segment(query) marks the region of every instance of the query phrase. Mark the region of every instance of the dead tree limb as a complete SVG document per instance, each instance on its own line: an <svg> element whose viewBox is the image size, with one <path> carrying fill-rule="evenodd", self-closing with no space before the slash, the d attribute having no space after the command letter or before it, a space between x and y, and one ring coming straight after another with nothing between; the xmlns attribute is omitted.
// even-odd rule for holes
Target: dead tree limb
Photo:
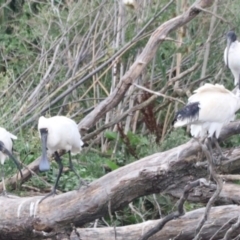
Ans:
<svg viewBox="0 0 240 240"><path fill-rule="evenodd" d="M158 224L149 230L138 239L140 240L147 240L152 236L161 230L165 225L168 222L185 214L184 208L184 204L188 197L190 191L194 188L200 185L205 183L207 181L204 179L198 179L198 180L191 182L188 183L184 188L183 194L178 202L177 211L175 212L173 212L162 218L158 223Z"/></svg>
<svg viewBox="0 0 240 240"><path fill-rule="evenodd" d="M166 38L168 34L180 27L186 24L194 18L200 13L202 9L212 6L214 0L197 0L187 11L180 15L174 18L167 21L160 26L154 31L145 47L142 52L123 77L110 96L104 100L91 112L83 118L79 124L79 129L87 129L91 127L102 117L110 110L116 106L120 102L132 83L136 80L144 69L153 58L157 51L160 45Z"/></svg>
<svg viewBox="0 0 240 240"><path fill-rule="evenodd" d="M81 240L92 239L104 240L106 239L111 240L115 240L115 233L118 240L134 240L138 239L145 233L150 229L156 226L161 220L152 220L137 224L121 227L113 228L115 227L97 228L78 228L71 233L70 240L76 240L83 239ZM201 208L187 213L183 216L177 219L171 221L166 224L161 231L149 238L149 240L157 240L155 239L167 240L171 239L178 240L190 240L194 239L196 227L203 214L204 214L205 208ZM214 207L211 209L211 213L209 217L208 222L201 233L201 239L206 240L218 240L223 238L227 230L231 228L232 224L236 223L240 210L240 206L232 205L225 206ZM230 237L236 237L240 232L240 228L237 228ZM215 234L214 238L210 238ZM78 239L77 233L80 237Z"/></svg>
<svg viewBox="0 0 240 240"><path fill-rule="evenodd" d="M208 174L205 167L197 167L196 163L199 161L198 154L200 147L196 141L191 140L186 143L170 150L151 155L116 170L91 183L88 187L83 188L78 191L73 191L53 197L47 199L38 206L38 202L42 197L17 198L13 199L9 198L0 197L0 238L6 239L11 238L26 239L26 236L34 238L35 236L34 231L40 231L56 233L64 229L70 228L70 224L81 226L109 213L109 205L111 211L115 211L125 206L131 202L136 198L154 193L159 193L184 185L189 181L193 181L200 178L205 178ZM234 158L235 162L224 166L226 172L234 166L234 170L240 170L240 148L231 152L230 159ZM222 135L222 139L231 133L237 133L240 129L240 124L237 122L231 124L225 128Z"/></svg>
<svg viewBox="0 0 240 240"><path fill-rule="evenodd" d="M224 240L231 240L234 232L238 229L239 229L240 223L240 217L239 215L237 222L231 226L230 230L229 228L225 235L223 239Z"/></svg>
<svg viewBox="0 0 240 240"><path fill-rule="evenodd" d="M220 205L235 204L240 204L240 193L239 195L240 190L240 186L236 184L230 183L225 183L224 185L223 183L223 187L218 199L216 200L216 204ZM188 200L192 202L205 203L207 203L216 189L216 185L213 185L209 187L202 186L196 187L193 191L189 193ZM180 198L183 191L183 186L180 187L178 184L178 188L172 188L164 193L168 194L178 199ZM224 178L224 175L222 175L222 178Z"/></svg>
<svg viewBox="0 0 240 240"><path fill-rule="evenodd" d="M194 240L196 240L200 239L202 228L203 230L204 224L208 219L210 212L210 210L212 206L218 198L221 192L223 184L222 181L221 177L217 176L213 162L213 157L211 156L212 152L211 154L207 149L207 145L203 145L205 146L202 146L202 149L205 154L207 159L208 159L208 166L210 174L210 175L214 180L217 185L216 191L214 193L209 200L206 206L206 208L203 216L196 229L196 235L194 238ZM210 145L210 142L209 143Z"/></svg>

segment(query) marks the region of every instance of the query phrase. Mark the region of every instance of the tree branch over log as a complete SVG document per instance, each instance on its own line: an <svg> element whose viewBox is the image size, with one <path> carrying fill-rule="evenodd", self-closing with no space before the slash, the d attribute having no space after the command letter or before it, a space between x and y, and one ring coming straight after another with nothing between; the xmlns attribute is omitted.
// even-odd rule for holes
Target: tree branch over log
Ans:
<svg viewBox="0 0 240 240"><path fill-rule="evenodd" d="M152 220L137 224L121 227L113 228L115 227L97 228L79 228L72 232L69 240L79 240L77 233L83 240L87 239L110 240L116 240L115 235L117 236L117 240L134 240L138 239L146 232L150 229L154 227L161 222L161 218L160 220ZM167 223L162 230L156 233L156 234L149 238L149 240L154 240L158 239L165 240L173 239L178 240L190 240L194 239L196 227L206 208L202 208L187 213L183 216L177 219L171 221ZM207 239L218 240L223 238L227 230L231 228L232 224L236 223L240 210L240 206L232 205L214 207L211 209L211 213L208 220L208 224L206 224L201 234L201 239ZM233 230L231 237L236 237L240 232L240 228ZM215 237L212 239L211 237L216 233Z"/></svg>
<svg viewBox="0 0 240 240"><path fill-rule="evenodd" d="M186 143L170 150L164 152L153 154L128 165L120 168L91 183L88 187L84 187L77 191L73 191L53 197L47 199L39 205L37 204L42 197L14 198L15 199L0 197L0 239L14 238L14 237L26 239L26 236L35 238L35 231L40 231L57 233L63 229L66 229L71 223L77 226L81 226L109 213L109 209L115 211L125 206L137 198L154 193L160 193L184 185L189 181L193 181L200 178L204 178L208 175L205 167L197 167L196 162L199 161L197 152L200 151L200 146L195 140L191 140ZM232 162L221 167L227 171L233 169L236 171L240 169L239 155L240 149L233 150L228 157L235 159L234 165ZM224 128L221 138L229 137L231 132L236 135L240 130L240 126L239 122L235 122Z"/></svg>
<svg viewBox="0 0 240 240"><path fill-rule="evenodd" d="M157 51L160 45L166 38L168 34L180 27L186 24L198 15L202 11L199 9L203 9L211 6L214 0L197 0L187 11L180 15L174 18L169 20L161 25L154 31L145 47L142 52L123 77L110 96L97 105L95 109L82 119L78 126L80 130L83 129L87 129L91 127L102 117L110 110L116 106L120 102L132 83L138 78L144 69L153 58Z"/></svg>
<svg viewBox="0 0 240 240"><path fill-rule="evenodd" d="M185 214L184 207L184 203L187 199L190 191L194 188L202 184L206 184L206 180L204 179L200 179L193 182L189 182L184 188L184 189L183 193L178 203L177 209L179 209L175 212L171 213L163 218L159 223L144 234L138 239L141 240L147 240L152 236L162 229L166 223Z"/></svg>

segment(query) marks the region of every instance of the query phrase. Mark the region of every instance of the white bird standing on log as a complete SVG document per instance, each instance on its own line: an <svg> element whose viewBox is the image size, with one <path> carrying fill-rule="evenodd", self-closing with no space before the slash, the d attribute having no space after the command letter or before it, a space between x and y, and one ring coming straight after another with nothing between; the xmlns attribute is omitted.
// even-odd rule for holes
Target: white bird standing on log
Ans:
<svg viewBox="0 0 240 240"><path fill-rule="evenodd" d="M206 138L207 137L213 142L214 142L220 153L222 158L225 158L222 153L220 146L218 144L217 140L219 137L222 127L227 124L235 118L235 113L240 107L240 94L238 88L236 95L230 91L226 89L223 85L215 84L206 84L194 91L194 93L188 100L188 104L182 109L177 112L174 120L173 121L174 128L190 125L191 135L196 138L202 137Z"/></svg>
<svg viewBox="0 0 240 240"><path fill-rule="evenodd" d="M240 74L240 43L237 39L237 37L234 31L229 31L227 34L227 47L225 48L224 55L224 60L226 65L231 71L234 77L234 83L235 87L239 82Z"/></svg>
<svg viewBox="0 0 240 240"><path fill-rule="evenodd" d="M0 127L0 160L2 165L4 164L4 163L7 158L11 158L14 162L19 170L21 177L23 177L20 166L19 162L13 157L12 152L12 144L13 146L12 140L18 139L17 138L17 137L9 132L4 128ZM3 195L7 195L4 178L4 172L3 165L1 175L3 184Z"/></svg>
<svg viewBox="0 0 240 240"><path fill-rule="evenodd" d="M60 157L58 151L64 151L68 152L69 156L69 162L71 170L73 170L75 174L79 177L77 173L74 171L71 158L71 154L76 154L80 152L84 143L81 139L81 136L79 132L77 124L71 119L64 116L56 116L48 118L41 116L38 122L38 129L40 136L42 144L42 155L39 166L39 171L48 171L50 168L49 162L47 158L47 150L50 155L54 154L54 158L59 166L59 172L55 183L52 191L43 198L42 198L40 202L51 195L55 195L58 182L62 172L63 168L62 162Z"/></svg>

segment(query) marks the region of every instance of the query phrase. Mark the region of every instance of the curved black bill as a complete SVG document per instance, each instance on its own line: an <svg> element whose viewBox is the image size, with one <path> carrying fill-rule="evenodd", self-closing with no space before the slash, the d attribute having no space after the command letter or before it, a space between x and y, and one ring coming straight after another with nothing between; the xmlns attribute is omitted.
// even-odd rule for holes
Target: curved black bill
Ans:
<svg viewBox="0 0 240 240"><path fill-rule="evenodd" d="M227 40L227 46L226 59L226 64L229 69L229 59L228 61L229 57L229 50L232 43L232 41L229 37Z"/></svg>
<svg viewBox="0 0 240 240"><path fill-rule="evenodd" d="M11 153L7 148L6 149L4 145L1 141L0 144L0 150L5 154L9 156L9 158L11 158L13 160L17 167L19 171L22 178L23 178L23 175L21 169L20 164Z"/></svg>

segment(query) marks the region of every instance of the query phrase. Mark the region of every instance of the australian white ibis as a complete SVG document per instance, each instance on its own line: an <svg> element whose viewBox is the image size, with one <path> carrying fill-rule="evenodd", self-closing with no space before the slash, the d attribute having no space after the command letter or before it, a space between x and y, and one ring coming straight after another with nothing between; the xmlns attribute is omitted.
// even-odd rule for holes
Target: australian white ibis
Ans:
<svg viewBox="0 0 240 240"><path fill-rule="evenodd" d="M224 55L224 60L226 65L231 71L234 77L234 82L235 86L239 83L240 73L240 43L237 39L237 37L234 31L229 31L227 34L227 47L225 48Z"/></svg>
<svg viewBox="0 0 240 240"><path fill-rule="evenodd" d="M12 154L12 144L13 146L12 140L18 139L17 138L17 137L9 132L4 128L0 127L0 159L2 166L7 158L11 158L14 162L19 170L21 177L23 177L20 166L19 162L16 160ZM1 176L2 174L3 190L3 195L7 195L6 190L4 178L4 174L3 165L2 167L2 171Z"/></svg>
<svg viewBox="0 0 240 240"><path fill-rule="evenodd" d="M220 134L222 127L231 121L235 119L235 113L240 107L240 99L239 88L235 94L228 90L222 85L216 84L206 84L195 90L193 95L188 99L187 105L177 112L175 118L173 122L174 127L180 127L190 125L191 135L196 138L203 137L208 137L213 141L223 157L221 150L218 144L217 140Z"/></svg>
<svg viewBox="0 0 240 240"><path fill-rule="evenodd" d="M42 198L40 202L49 196L56 194L56 190L63 168L62 162L60 157L58 151L62 150L68 152L69 156L69 161L70 167L75 173L77 175L73 168L71 157L71 154L76 154L80 152L84 143L81 139L81 136L79 132L77 124L71 119L64 116L56 116L48 118L41 116L38 122L38 128L41 139L42 145L42 155L39 166L39 171L48 171L50 167L49 162L47 157L47 153L50 155L54 154L54 158L59 166L59 172L55 183L52 191L43 198Z"/></svg>

